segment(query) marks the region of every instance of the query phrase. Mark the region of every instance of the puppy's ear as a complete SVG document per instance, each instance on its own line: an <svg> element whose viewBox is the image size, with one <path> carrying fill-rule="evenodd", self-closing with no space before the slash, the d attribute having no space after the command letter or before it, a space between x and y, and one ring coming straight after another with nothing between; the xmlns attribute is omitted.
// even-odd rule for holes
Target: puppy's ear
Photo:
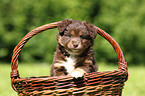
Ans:
<svg viewBox="0 0 145 96"><path fill-rule="evenodd" d="M72 23L72 19L69 19L65 20L60 23L58 23L58 29L60 34L64 31L69 24Z"/></svg>
<svg viewBox="0 0 145 96"><path fill-rule="evenodd" d="M85 26L86 26L88 31L89 31L89 34L92 39L95 39L97 34L97 29L98 31L97 27L96 29L94 25L88 23L88 22L85 21L83 22Z"/></svg>

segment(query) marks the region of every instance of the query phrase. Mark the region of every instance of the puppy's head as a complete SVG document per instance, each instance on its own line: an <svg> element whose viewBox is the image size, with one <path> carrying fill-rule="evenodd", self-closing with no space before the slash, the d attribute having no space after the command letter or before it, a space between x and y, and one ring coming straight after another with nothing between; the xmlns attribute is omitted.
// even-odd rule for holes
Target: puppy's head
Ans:
<svg viewBox="0 0 145 96"><path fill-rule="evenodd" d="M57 40L59 44L65 48L69 54L79 55L83 52L89 47L93 45L93 41L95 38L97 33L97 29L96 28L95 29L93 25L89 24L85 21L82 22L77 20L66 20L58 24L59 33L57 35Z"/></svg>

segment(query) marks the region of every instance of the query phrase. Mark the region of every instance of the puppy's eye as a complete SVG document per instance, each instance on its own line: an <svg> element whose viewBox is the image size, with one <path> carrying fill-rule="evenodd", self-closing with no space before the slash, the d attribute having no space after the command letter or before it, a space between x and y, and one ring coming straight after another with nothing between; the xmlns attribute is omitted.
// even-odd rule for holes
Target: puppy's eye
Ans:
<svg viewBox="0 0 145 96"><path fill-rule="evenodd" d="M81 35L80 37L83 39L85 39L89 40L91 38L89 36L85 36Z"/></svg>
<svg viewBox="0 0 145 96"><path fill-rule="evenodd" d="M79 36L83 39L85 39L85 37L83 35Z"/></svg>
<svg viewBox="0 0 145 96"><path fill-rule="evenodd" d="M73 36L70 34L71 35L66 35L69 37Z"/></svg>
<svg viewBox="0 0 145 96"><path fill-rule="evenodd" d="M64 34L65 36L70 37L73 35L71 34Z"/></svg>

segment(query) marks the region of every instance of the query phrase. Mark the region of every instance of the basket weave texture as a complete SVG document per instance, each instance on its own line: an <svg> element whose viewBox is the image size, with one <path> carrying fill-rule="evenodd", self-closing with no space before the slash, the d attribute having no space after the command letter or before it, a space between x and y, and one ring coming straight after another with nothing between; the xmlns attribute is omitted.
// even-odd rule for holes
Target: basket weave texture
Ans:
<svg viewBox="0 0 145 96"><path fill-rule="evenodd" d="M123 88L125 82L128 78L128 73L127 64L125 61L123 53L120 47L116 41L107 33L101 29L95 26L94 27L98 29L98 34L105 38L111 44L115 50L117 54L119 62L118 65L118 70L108 71L102 72L98 72L88 73L84 74L83 78L76 79L69 76L64 76L54 77L46 76L36 77L22 78L19 76L18 67L18 59L20 52L27 41L34 36L39 33L49 29L56 28L58 23L63 22L61 21L57 22L56 22L48 24L38 27L27 34L22 39L18 44L13 51L13 54L11 62L11 70L12 68L11 77L11 84L13 89L17 92L18 92L18 95L23 96L121 96Z"/></svg>

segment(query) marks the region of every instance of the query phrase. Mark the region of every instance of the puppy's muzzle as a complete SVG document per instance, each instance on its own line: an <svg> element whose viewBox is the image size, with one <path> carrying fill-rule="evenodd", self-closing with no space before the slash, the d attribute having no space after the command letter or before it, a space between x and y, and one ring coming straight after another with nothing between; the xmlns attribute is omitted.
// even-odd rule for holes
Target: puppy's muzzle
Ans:
<svg viewBox="0 0 145 96"><path fill-rule="evenodd" d="M80 42L78 41L72 41L72 44L74 48L77 48Z"/></svg>
<svg viewBox="0 0 145 96"><path fill-rule="evenodd" d="M72 38L68 44L68 48L72 50L78 50L82 49L82 44L80 38Z"/></svg>

